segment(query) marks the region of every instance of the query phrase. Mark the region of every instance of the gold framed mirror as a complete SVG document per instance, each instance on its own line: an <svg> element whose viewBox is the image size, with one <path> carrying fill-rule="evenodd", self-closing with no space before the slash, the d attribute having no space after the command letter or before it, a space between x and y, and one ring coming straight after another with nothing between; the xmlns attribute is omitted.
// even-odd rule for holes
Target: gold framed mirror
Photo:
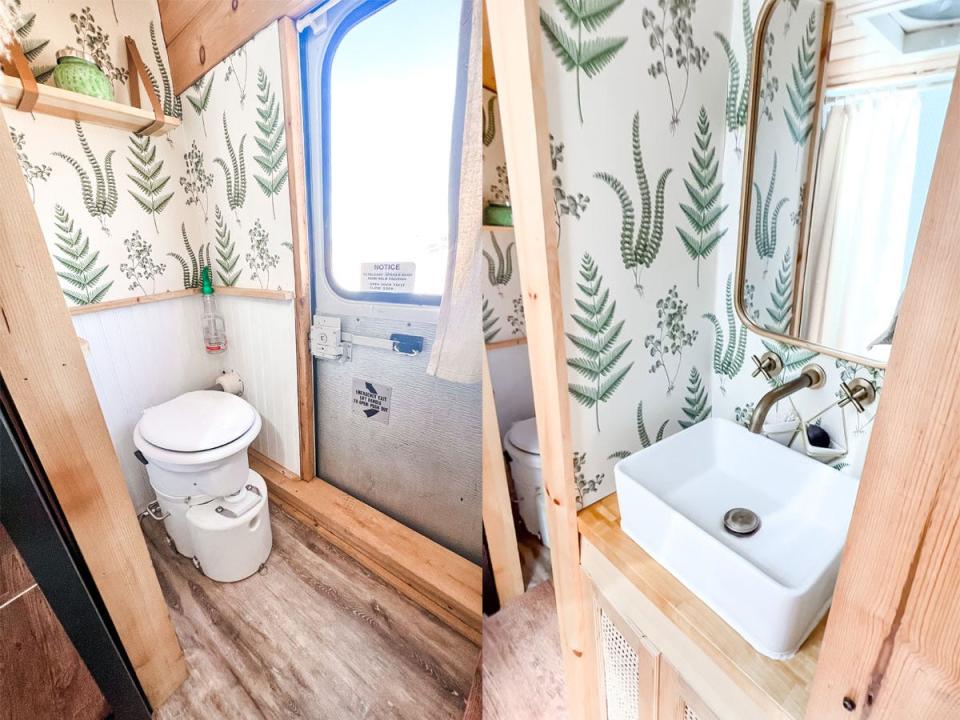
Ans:
<svg viewBox="0 0 960 720"><path fill-rule="evenodd" d="M761 336L870 367L885 368L892 343L900 304L918 232L960 51L960 3L937 0L880 0L866 4L852 0L766 0L758 17L753 44L736 275L735 307L742 322Z"/></svg>

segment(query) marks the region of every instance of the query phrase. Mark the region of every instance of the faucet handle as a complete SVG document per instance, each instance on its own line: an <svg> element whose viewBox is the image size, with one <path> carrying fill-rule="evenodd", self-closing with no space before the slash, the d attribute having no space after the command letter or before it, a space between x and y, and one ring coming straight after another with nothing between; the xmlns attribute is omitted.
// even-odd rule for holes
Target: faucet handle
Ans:
<svg viewBox="0 0 960 720"><path fill-rule="evenodd" d="M758 358L756 355L750 356L756 367L751 376L756 377L762 374L769 380L780 374L784 367L783 362L779 355L773 352L768 351Z"/></svg>
<svg viewBox="0 0 960 720"><path fill-rule="evenodd" d="M863 378L854 378L849 383L845 382L841 382L841 392L844 396L838 403L839 407L843 407L847 405L853 405L858 413L863 413L866 406L872 404L876 398L876 388L871 382Z"/></svg>

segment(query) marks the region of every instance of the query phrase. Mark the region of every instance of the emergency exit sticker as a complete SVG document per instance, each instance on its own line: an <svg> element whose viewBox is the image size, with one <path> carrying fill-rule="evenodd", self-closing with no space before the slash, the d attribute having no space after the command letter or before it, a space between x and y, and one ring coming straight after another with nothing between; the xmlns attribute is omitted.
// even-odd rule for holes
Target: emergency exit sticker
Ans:
<svg viewBox="0 0 960 720"><path fill-rule="evenodd" d="M361 264L361 282L363 291L395 293L412 293L414 289L416 266L414 262L375 262Z"/></svg>
<svg viewBox="0 0 960 720"><path fill-rule="evenodd" d="M360 415L369 420L373 420L385 424L389 424L389 420L392 390L389 386L353 377L352 392L352 403L355 413Z"/></svg>

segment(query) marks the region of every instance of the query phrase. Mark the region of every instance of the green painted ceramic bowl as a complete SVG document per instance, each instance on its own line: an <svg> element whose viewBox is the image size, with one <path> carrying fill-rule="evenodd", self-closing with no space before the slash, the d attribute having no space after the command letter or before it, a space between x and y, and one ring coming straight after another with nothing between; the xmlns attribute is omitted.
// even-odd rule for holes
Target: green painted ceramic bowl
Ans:
<svg viewBox="0 0 960 720"><path fill-rule="evenodd" d="M494 204L490 204L484 209L483 218L483 223L487 225L504 226L508 227L513 225L512 214L512 210L510 206Z"/></svg>
<svg viewBox="0 0 960 720"><path fill-rule="evenodd" d="M58 88L106 100L114 100L113 88L111 82L95 62L91 55L82 51L67 47L57 53L57 65L53 73L53 84Z"/></svg>

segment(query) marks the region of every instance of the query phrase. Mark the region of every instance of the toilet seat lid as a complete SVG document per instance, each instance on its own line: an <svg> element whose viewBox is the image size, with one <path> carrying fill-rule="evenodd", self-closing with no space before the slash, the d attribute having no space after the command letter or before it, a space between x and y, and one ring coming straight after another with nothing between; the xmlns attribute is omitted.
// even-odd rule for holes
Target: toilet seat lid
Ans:
<svg viewBox="0 0 960 720"><path fill-rule="evenodd" d="M144 440L157 447L174 452L199 452L223 446L237 439L249 430L256 421L257 412L251 405L239 397L225 392L204 390L188 392L162 404L146 409L139 423L139 431Z"/></svg>
<svg viewBox="0 0 960 720"><path fill-rule="evenodd" d="M511 444L518 449L533 455L539 455L540 451L535 417L514 423L508 434L508 439Z"/></svg>

